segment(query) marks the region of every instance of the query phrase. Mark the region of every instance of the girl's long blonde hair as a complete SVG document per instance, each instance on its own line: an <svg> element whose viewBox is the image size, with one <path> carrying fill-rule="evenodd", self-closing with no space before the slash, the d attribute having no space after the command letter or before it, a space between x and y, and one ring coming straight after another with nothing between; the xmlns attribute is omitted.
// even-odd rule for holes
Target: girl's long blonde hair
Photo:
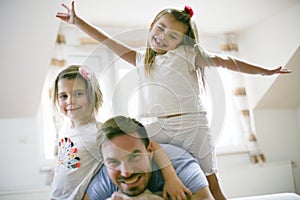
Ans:
<svg viewBox="0 0 300 200"><path fill-rule="evenodd" d="M202 49L199 44L199 40L197 28L195 23L191 20L190 13L186 10L181 10L169 8L168 8L159 12L156 16L151 24L150 30L150 32L153 27L153 26L160 18L166 14L171 14L178 21L184 24L187 28L187 30L184 37L183 36L183 41L181 45L185 45L194 48L196 53L201 55L203 59L200 60L207 61L199 68L201 76L201 79L204 85L204 66L208 66L211 61L209 57ZM151 74L152 66L155 61L156 53L150 46L150 45L148 40L147 45L146 52L144 60L145 68L145 72L148 76Z"/></svg>

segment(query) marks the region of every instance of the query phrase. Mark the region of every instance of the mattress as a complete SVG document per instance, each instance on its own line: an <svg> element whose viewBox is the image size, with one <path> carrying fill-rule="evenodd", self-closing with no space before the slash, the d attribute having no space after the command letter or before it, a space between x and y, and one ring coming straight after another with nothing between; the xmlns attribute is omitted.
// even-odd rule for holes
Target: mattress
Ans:
<svg viewBox="0 0 300 200"><path fill-rule="evenodd" d="M292 193L277 193L279 194L274 194L264 195L248 197L235 198L229 199L232 200L300 200L300 196L298 194Z"/></svg>

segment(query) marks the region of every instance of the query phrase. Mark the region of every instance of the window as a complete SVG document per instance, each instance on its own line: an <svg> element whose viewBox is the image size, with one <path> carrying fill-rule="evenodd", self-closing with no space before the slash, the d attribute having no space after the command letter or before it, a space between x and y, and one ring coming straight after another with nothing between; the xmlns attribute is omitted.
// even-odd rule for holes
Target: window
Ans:
<svg viewBox="0 0 300 200"><path fill-rule="evenodd" d="M225 69L218 69L222 82L224 88L225 102L224 125L221 131L217 145L219 152L223 152L230 147L232 151L243 149L241 150L245 150L245 144L244 133L242 129L239 110L236 107L233 92L236 86L232 73L236 72L232 72Z"/></svg>
<svg viewBox="0 0 300 200"><path fill-rule="evenodd" d="M214 140L216 144L216 148L217 152L224 153L224 151L228 152L229 151L244 150L244 137L241 126L239 118L239 113L235 106L233 97L232 92L235 85L230 71L223 69L210 68L205 71L206 87L206 92L203 93L200 98L202 99L203 103L207 110L207 114L211 129Z"/></svg>

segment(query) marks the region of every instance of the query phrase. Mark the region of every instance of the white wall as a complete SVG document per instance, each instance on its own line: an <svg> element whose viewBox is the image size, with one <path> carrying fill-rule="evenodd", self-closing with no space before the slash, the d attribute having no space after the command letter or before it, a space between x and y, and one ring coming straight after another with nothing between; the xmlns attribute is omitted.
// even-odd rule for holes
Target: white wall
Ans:
<svg viewBox="0 0 300 200"><path fill-rule="evenodd" d="M40 124L36 118L17 118L13 119L0 119L0 124L1 130L0 139L1 143L0 148L1 153L0 180L0 190L7 189L24 188L29 187L27 188L39 187L46 184L46 179L45 174L40 173L40 167L43 165L42 160L41 145L42 145Z"/></svg>
<svg viewBox="0 0 300 200"><path fill-rule="evenodd" d="M294 173L295 185L297 193L300 194L300 166L299 168L300 164L300 156L298 153L298 159L296 163L295 161L294 168ZM297 131L298 129L297 133L299 135L300 131L300 105L297 109L296 113L297 123L296 121L297 125ZM299 136L298 137L298 142L299 140ZM298 152L300 152L299 150L298 148Z"/></svg>
<svg viewBox="0 0 300 200"><path fill-rule="evenodd" d="M300 148L299 143L300 139L299 128L299 110L290 109L286 109L278 110L272 109L274 110L255 110L255 117L257 134L259 143L262 150L265 154L268 162L278 161L283 160L289 160L293 161L293 171L296 190L299 195L300 191L300 166L299 168L300 160Z"/></svg>
<svg viewBox="0 0 300 200"><path fill-rule="evenodd" d="M257 165L249 164L251 165L238 166L230 168L220 168L219 173L222 184L223 189L228 198L242 197L249 196L253 196L285 192L295 192L295 189L293 180L292 163L289 161L280 161L278 162L265 163L261 165Z"/></svg>
<svg viewBox="0 0 300 200"><path fill-rule="evenodd" d="M40 94L42 90L43 83L50 61L52 49L54 45L59 25L59 21L55 17L56 10L58 10L59 4L51 1L43 1L29 0L25 1L13 0L2 0L0 8L0 18L1 30L0 45L1 68L0 78L1 82L0 87L1 92L0 109L0 118L29 117L34 117L38 110L37 106L40 101Z"/></svg>
<svg viewBox="0 0 300 200"><path fill-rule="evenodd" d="M1 45L0 50L1 63L0 84L1 97L0 102L0 146L1 154L0 177L0 190L4 188L18 188L31 187L41 185L45 185L45 174L40 174L39 169L41 165L41 147L42 143L40 139L41 133L37 116L37 112L39 107L40 96L47 69L49 65L51 56L52 49L54 45L59 25L59 21L55 19L55 12L60 5L49 1L40 1L30 0L26 1L10 0L1 1L0 12L1 33L0 41Z"/></svg>
<svg viewBox="0 0 300 200"><path fill-rule="evenodd" d="M239 53L240 57L252 62L268 68L273 68L280 65L285 66L289 60L296 51L300 44L300 19L300 2L297 5L288 9L284 12L278 13L271 18L266 19L253 27L244 31L239 34ZM254 108L276 77L247 76L246 83L250 106Z"/></svg>

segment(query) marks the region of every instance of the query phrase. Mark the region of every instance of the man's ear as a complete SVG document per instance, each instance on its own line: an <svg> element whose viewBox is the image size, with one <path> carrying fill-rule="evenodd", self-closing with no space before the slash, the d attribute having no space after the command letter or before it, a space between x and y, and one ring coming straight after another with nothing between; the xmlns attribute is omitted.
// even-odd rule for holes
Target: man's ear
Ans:
<svg viewBox="0 0 300 200"><path fill-rule="evenodd" d="M153 150L154 152L153 145L153 144L151 140L150 140L148 145L147 150L149 153L150 158L152 161L153 155Z"/></svg>

